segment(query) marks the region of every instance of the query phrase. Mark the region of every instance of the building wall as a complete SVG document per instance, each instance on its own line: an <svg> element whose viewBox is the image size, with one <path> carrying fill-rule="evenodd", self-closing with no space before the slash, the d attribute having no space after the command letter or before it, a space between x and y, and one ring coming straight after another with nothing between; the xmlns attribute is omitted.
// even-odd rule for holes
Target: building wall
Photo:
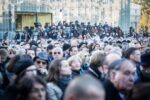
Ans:
<svg viewBox="0 0 150 100"><path fill-rule="evenodd" d="M130 21L130 25L136 30L134 31L138 31L138 25L140 20L141 14L141 5L136 4L132 3L131 4L131 9L130 7L131 12L130 16L131 20Z"/></svg>
<svg viewBox="0 0 150 100"><path fill-rule="evenodd" d="M88 21L92 23L99 22L100 22L100 13L101 15L100 11L101 9L99 0L58 0L60 1L54 0L49 1L51 2L51 6L52 10L54 13L54 22L64 21L64 20L68 22L78 20L81 22L88 22Z"/></svg>

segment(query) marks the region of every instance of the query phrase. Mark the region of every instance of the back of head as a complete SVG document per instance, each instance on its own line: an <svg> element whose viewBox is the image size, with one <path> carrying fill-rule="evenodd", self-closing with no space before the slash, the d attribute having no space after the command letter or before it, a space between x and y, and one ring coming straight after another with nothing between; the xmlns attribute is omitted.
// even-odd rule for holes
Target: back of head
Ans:
<svg viewBox="0 0 150 100"><path fill-rule="evenodd" d="M141 55L141 65L144 67L148 67L146 68L150 67L150 52L145 52L145 53Z"/></svg>
<svg viewBox="0 0 150 100"><path fill-rule="evenodd" d="M103 63L105 59L105 55L106 56L104 52L102 51L96 50L98 51L94 51L94 53L93 51L90 61L91 59L90 64L93 64L99 66L103 66Z"/></svg>
<svg viewBox="0 0 150 100"><path fill-rule="evenodd" d="M83 76L82 76L75 79L70 83L65 93L64 100L104 100L105 96L105 93L103 88L100 82L100 81L97 80L91 76L87 75Z"/></svg>
<svg viewBox="0 0 150 100"><path fill-rule="evenodd" d="M106 58L106 63L108 66L113 62L117 60L121 59L121 56L115 53L111 53L107 55Z"/></svg>
<svg viewBox="0 0 150 100"><path fill-rule="evenodd" d="M8 56L8 53L6 49L0 49L0 63L1 63L5 62Z"/></svg>

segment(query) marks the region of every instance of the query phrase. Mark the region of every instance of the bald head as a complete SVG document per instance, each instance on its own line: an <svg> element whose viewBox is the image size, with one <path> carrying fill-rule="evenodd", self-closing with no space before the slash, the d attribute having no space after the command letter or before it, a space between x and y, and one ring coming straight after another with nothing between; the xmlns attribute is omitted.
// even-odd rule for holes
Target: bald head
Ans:
<svg viewBox="0 0 150 100"><path fill-rule="evenodd" d="M86 76L82 76L75 79L70 83L65 93L64 100L104 100L105 98L105 93L103 88L100 82L101 81L99 81L95 79L91 76L85 75Z"/></svg>
<svg viewBox="0 0 150 100"><path fill-rule="evenodd" d="M107 55L106 58L106 62L108 66L113 62L117 60L121 59L121 55L120 57L119 55L115 53L111 53Z"/></svg>

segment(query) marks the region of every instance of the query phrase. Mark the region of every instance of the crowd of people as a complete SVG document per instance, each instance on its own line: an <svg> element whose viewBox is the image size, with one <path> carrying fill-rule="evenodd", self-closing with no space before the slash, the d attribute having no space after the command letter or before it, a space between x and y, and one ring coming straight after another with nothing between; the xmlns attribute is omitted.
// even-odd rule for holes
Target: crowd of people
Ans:
<svg viewBox="0 0 150 100"><path fill-rule="evenodd" d="M3 100L149 100L150 98L150 42L149 37L137 37L132 35L127 37L126 38L120 28L113 29L106 24L102 26L97 26L99 25L91 26L89 22L88 25L84 25L84 23L79 24L79 22L71 23L68 25L65 21L63 26L60 22L57 26L53 24L52 26L46 25L44 31L39 24L37 28L35 35L32 30L25 31L22 37L18 32L13 40L9 40L5 39L0 43L0 99Z"/></svg>

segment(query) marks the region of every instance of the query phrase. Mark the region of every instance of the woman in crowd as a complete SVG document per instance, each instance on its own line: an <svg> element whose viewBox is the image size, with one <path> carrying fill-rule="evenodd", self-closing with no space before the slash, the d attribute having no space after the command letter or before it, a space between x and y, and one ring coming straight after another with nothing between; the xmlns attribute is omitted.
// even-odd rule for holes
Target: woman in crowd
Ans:
<svg viewBox="0 0 150 100"><path fill-rule="evenodd" d="M69 66L71 67L72 73L72 77L74 78L83 74L83 71L81 67L82 62L80 58L78 56L74 55L75 56L71 56L68 60Z"/></svg>
<svg viewBox="0 0 150 100"><path fill-rule="evenodd" d="M64 91L68 84L71 79L71 70L68 64L68 62L62 59L57 59L53 61L52 61L50 65L47 78L47 83L48 81L47 85L48 99L49 100L60 100L62 96Z"/></svg>
<svg viewBox="0 0 150 100"><path fill-rule="evenodd" d="M15 100L47 100L46 85L46 84L43 80L38 77L35 76L31 77L24 76L23 78L19 80L17 87L18 91L18 93Z"/></svg>
<svg viewBox="0 0 150 100"><path fill-rule="evenodd" d="M103 74L104 74L103 64L104 64L105 57L105 53L102 51L96 50L98 51L94 51L92 54L90 63L87 73L98 79L102 80L104 78Z"/></svg>

